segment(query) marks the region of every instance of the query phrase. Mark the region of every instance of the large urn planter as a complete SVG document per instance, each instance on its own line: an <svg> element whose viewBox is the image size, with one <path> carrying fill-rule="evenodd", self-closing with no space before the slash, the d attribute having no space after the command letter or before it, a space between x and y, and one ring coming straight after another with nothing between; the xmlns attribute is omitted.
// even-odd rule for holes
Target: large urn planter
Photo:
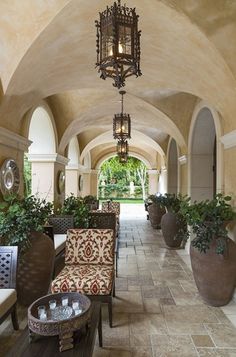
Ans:
<svg viewBox="0 0 236 357"><path fill-rule="evenodd" d="M229 237L227 240L227 247L224 254L216 254L216 238L211 242L210 247L205 253L200 251L191 245L190 250L191 264L195 281L200 294L206 303L213 306L223 306L229 303L233 296L236 282L236 245Z"/></svg>
<svg viewBox="0 0 236 357"><path fill-rule="evenodd" d="M18 302L24 306L28 306L37 299L42 296L47 294L48 292L52 276L54 263L54 257L55 253L53 241L49 237L44 234L40 232L32 232L30 241L31 245L29 249L20 257L18 265L17 276L17 288Z"/></svg>
<svg viewBox="0 0 236 357"><path fill-rule="evenodd" d="M155 203L152 203L152 204L148 206L149 218L150 221L153 228L160 228L161 219L165 211L164 209L160 207L161 206Z"/></svg>
<svg viewBox="0 0 236 357"><path fill-rule="evenodd" d="M171 248L179 248L181 245L183 239L178 234L179 231L181 227L176 214L171 212L167 212L162 216L161 221L161 226L162 232L166 245Z"/></svg>

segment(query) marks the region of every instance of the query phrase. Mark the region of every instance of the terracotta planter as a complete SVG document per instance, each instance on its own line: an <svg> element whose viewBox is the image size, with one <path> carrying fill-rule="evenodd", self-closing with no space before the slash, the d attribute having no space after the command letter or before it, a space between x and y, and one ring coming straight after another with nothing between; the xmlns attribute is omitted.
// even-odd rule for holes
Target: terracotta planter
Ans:
<svg viewBox="0 0 236 357"><path fill-rule="evenodd" d="M166 211L157 204L154 203L148 206L149 217L151 224L153 228L160 228L160 224L161 220L162 217L165 212Z"/></svg>
<svg viewBox="0 0 236 357"><path fill-rule="evenodd" d="M171 212L167 212L162 216L161 223L161 227L164 239L167 246L173 248L179 248L181 244L183 238L179 238L175 239L176 236L180 228L180 225L178 224L176 214Z"/></svg>
<svg viewBox="0 0 236 357"><path fill-rule="evenodd" d="M17 272L17 291L18 299L19 303L23 305L28 306L37 299L42 296L47 294L48 292L52 276L53 269L54 263L54 257L55 253L53 241L49 237L42 233L38 232L32 232L32 238L31 240L32 244L28 251L19 259L18 267Z"/></svg>
<svg viewBox="0 0 236 357"><path fill-rule="evenodd" d="M213 306L222 306L228 304L233 297L236 279L236 244L232 240L228 238L227 243L228 248L224 255L220 255L215 253L216 245L216 240L213 240L209 250L205 253L201 253L191 245L190 250L191 263L194 277L199 292L206 303Z"/></svg>

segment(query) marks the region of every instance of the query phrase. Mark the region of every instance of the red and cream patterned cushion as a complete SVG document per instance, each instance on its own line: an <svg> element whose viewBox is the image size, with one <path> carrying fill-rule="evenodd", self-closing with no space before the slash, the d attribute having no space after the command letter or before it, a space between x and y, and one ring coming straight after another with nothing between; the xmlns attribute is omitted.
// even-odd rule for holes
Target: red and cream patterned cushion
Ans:
<svg viewBox="0 0 236 357"><path fill-rule="evenodd" d="M102 210L107 212L111 212L112 211L116 213L118 217L120 214L120 204L121 203L112 201L110 202L102 202Z"/></svg>
<svg viewBox="0 0 236 357"><path fill-rule="evenodd" d="M114 274L114 269L112 266L102 265L79 265L81 266L73 265L75 266L66 265L60 273L52 283L51 288L52 293L65 292L78 292L83 293L89 295L109 295L112 289Z"/></svg>
<svg viewBox="0 0 236 357"><path fill-rule="evenodd" d="M66 247L65 260L65 264L73 265L74 264L100 264L113 265L114 261L114 256L115 242L114 233L112 229L70 229L67 233Z"/></svg>

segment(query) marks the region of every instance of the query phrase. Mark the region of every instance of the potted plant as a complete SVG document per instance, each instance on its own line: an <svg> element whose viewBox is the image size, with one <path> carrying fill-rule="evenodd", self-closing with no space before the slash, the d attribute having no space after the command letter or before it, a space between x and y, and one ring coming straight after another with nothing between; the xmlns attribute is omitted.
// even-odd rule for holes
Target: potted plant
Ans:
<svg viewBox="0 0 236 357"><path fill-rule="evenodd" d="M236 266L236 244L228 237L226 228L227 224L236 218L236 214L232 206L230 205L231 197L217 194L213 200L206 200L199 203L195 202L191 205L184 203L181 207L181 213L185 216L188 223L191 227L195 236L190 245L190 254L193 273L196 284L201 295L208 304L215 306L222 306L227 304L231 299L233 295L235 286Z"/></svg>
<svg viewBox="0 0 236 357"><path fill-rule="evenodd" d="M189 202L190 198L186 196L171 194L167 193L161 197L161 205L165 208L166 212L161 219L161 227L164 239L167 246L171 248L179 248L182 244L183 248L189 236L189 233L187 227L187 223L185 218L180 212L180 208L181 202Z"/></svg>
<svg viewBox="0 0 236 357"><path fill-rule="evenodd" d="M165 211L162 205L162 196L160 193L157 197L157 195L149 195L148 197L148 201L150 204L148 205L148 209L149 217L151 224L153 228L160 228L160 225L161 219Z"/></svg>
<svg viewBox="0 0 236 357"><path fill-rule="evenodd" d="M99 207L99 200L97 200L97 197L92 195L88 195L83 198L83 202L88 206L89 210L97 210Z"/></svg>
<svg viewBox="0 0 236 357"><path fill-rule="evenodd" d="M83 199L76 197L72 194L68 197L65 200L63 205L60 210L60 214L63 215L73 215L74 217L74 224L75 228L88 228L89 222L89 217L88 212L89 214L89 209L87 205L83 201Z"/></svg>
<svg viewBox="0 0 236 357"><path fill-rule="evenodd" d="M18 301L24 305L28 305L41 296L47 293L49 287L53 269L54 259L54 246L52 240L42 233L44 224L51 213L52 208L52 204L33 196L25 197L21 197L17 195L10 195L4 198L0 204L0 240L2 245L17 245L19 253L19 263L17 273L17 287Z"/></svg>

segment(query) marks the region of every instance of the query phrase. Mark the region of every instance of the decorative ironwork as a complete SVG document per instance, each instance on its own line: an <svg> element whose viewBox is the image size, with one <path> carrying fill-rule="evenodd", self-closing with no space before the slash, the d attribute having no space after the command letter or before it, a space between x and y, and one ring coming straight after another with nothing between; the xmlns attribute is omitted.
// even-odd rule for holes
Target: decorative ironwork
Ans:
<svg viewBox="0 0 236 357"><path fill-rule="evenodd" d="M114 80L113 86L119 89L125 85L125 79L130 76L135 75L137 77L142 75L140 68L140 41L141 31L138 31L138 16L136 13L135 8L129 8L125 5L121 6L120 0L114 2L113 6L107 7L105 11L99 13L100 17L100 21L95 21L97 32L96 46L97 50L97 61L96 65L101 78L105 80L108 76Z"/></svg>
<svg viewBox="0 0 236 357"><path fill-rule="evenodd" d="M131 135L131 122L130 115L128 114L123 113L123 97L126 92L125 91L121 91L118 93L120 93L122 97L121 103L121 113L117 114L114 115L113 122L113 135L114 139L123 140L129 139L131 138L130 133Z"/></svg>

